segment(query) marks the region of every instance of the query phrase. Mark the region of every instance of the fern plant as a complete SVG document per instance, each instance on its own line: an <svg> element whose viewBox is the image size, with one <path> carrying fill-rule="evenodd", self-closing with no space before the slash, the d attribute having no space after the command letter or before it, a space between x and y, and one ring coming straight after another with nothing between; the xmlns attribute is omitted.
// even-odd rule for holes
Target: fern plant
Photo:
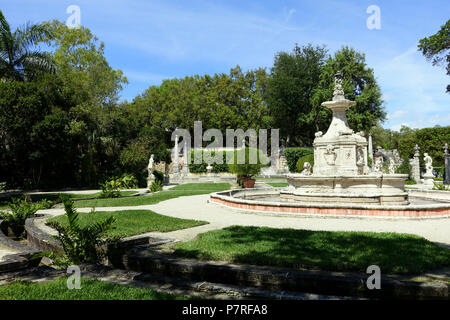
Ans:
<svg viewBox="0 0 450 320"><path fill-rule="evenodd" d="M46 255L53 259L55 264L65 266L72 264L93 263L98 263L106 256L106 247L110 244L116 243L120 241L120 237L107 237L107 232L114 228L115 218L111 216L106 219L96 222L92 222L85 226L80 225L79 216L75 208L72 200L68 197L63 197L62 200L64 207L65 213L68 219L68 224L61 224L55 221L49 222L47 225L55 229L58 233L55 237L60 243L63 249L64 253L59 255L52 254ZM95 211L93 208L92 215Z"/></svg>
<svg viewBox="0 0 450 320"><path fill-rule="evenodd" d="M8 212L4 211L0 212L0 219L4 220L6 224L17 238L23 238L25 231L25 223L26 219L33 217L35 213L39 210L44 208L48 208L52 206L52 202L45 200L45 199L40 202L33 203L29 197L25 196L22 198L13 198L11 202L8 205L11 211L12 212Z"/></svg>
<svg viewBox="0 0 450 320"><path fill-rule="evenodd" d="M153 182L152 183L150 187L150 191L152 192L156 192L164 190L163 189L163 183L159 180L157 180Z"/></svg>

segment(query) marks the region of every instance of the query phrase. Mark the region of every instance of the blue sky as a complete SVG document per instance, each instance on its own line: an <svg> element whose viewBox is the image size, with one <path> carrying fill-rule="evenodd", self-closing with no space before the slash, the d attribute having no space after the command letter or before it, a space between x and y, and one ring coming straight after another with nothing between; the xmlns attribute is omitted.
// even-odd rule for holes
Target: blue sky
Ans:
<svg viewBox="0 0 450 320"><path fill-rule="evenodd" d="M130 82L122 92L122 99L131 100L151 85L158 85L163 79L195 74L227 73L231 67L238 65L245 70L261 67L271 68L276 52L291 50L295 44L326 44L331 54L343 45L348 45L366 54L366 62L374 71L381 88L388 118L383 127L397 129L403 124L419 128L440 125L450 125L450 95L445 93L445 87L450 81L444 68L434 67L417 51L418 40L435 33L450 17L450 4L443 0L389 0L352 0L348 1L326 0L298 0L294 1L278 0L164 0L77 0L0 0L0 8L14 28L27 21L36 22L55 19L66 21L69 16L66 12L68 5L78 5L81 10L81 24L87 27L105 43L105 54L112 67L122 69ZM365 23L370 14L365 11L370 5L377 5L381 11L381 30L369 30Z"/></svg>

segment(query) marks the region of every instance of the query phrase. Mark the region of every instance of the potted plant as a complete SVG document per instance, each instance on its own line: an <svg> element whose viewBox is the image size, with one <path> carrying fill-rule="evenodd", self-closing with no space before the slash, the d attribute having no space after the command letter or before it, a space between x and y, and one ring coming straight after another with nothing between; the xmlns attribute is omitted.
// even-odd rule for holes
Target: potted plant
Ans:
<svg viewBox="0 0 450 320"><path fill-rule="evenodd" d="M259 174L261 168L267 166L267 157L258 149L246 148L244 149L236 150L234 153L234 159L233 163L228 164L230 172L236 174L238 179L239 184L243 185L244 188L253 188L256 180L252 178Z"/></svg>

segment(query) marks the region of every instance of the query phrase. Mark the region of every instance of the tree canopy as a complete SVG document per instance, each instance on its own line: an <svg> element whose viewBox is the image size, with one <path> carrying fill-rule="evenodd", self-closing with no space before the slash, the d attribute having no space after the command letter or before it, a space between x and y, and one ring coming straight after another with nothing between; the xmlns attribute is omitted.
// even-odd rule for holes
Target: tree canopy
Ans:
<svg viewBox="0 0 450 320"><path fill-rule="evenodd" d="M433 66L439 65L440 66L445 66L448 75L450 75L450 18L440 29L437 33L428 37L424 38L419 41L418 48L427 59L432 62ZM450 93L450 83L446 88L447 93Z"/></svg>

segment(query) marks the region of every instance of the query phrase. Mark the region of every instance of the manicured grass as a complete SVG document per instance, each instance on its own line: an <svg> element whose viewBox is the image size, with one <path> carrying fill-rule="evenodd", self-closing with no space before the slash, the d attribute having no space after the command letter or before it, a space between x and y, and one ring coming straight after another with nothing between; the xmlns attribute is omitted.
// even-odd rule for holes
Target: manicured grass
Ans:
<svg viewBox="0 0 450 320"><path fill-rule="evenodd" d="M383 273L418 273L437 268L450 266L450 250L439 246L423 238L407 234L356 232L324 232L288 229L278 229L262 227L249 227L234 226L223 229L208 232L199 235L197 239L186 242L174 244L175 254L179 256L207 260L216 260L261 265L266 265L334 271L349 271L366 272L366 268L371 265L378 265Z"/></svg>
<svg viewBox="0 0 450 320"><path fill-rule="evenodd" d="M167 200L183 196L199 195L231 189L229 183L205 183L203 184L188 184L177 186L169 190L164 191L152 194L148 196L144 196L125 198L102 199L88 200L83 200L75 202L75 207L105 207L128 206L134 206L154 204Z"/></svg>
<svg viewBox="0 0 450 320"><path fill-rule="evenodd" d="M51 201L53 201L59 199L59 193L49 193L45 194L29 194L30 199L34 202L38 202L44 199ZM100 196L101 192L97 192L97 193L88 194L66 193L65 194L69 196L71 199L77 199L97 197ZM13 197L14 198L20 197L23 195L16 195L12 196L4 197L0 198L0 208L6 208L8 207L7 203L11 201ZM123 196L129 195L137 193L136 191L131 191L128 190L124 191L120 191L120 195Z"/></svg>
<svg viewBox="0 0 450 320"><path fill-rule="evenodd" d="M265 183L273 187L279 188L280 187L287 187L288 185L288 183Z"/></svg>
<svg viewBox="0 0 450 320"><path fill-rule="evenodd" d="M126 210L124 211L115 211L111 212L101 211L93 213L79 213L80 222L82 226L94 222L105 219L110 216L116 217L115 229L109 231L107 235L125 237L153 231L166 232L207 224L209 222L193 220L176 218L161 215L149 210ZM63 224L67 223L67 215L62 215L50 219L47 221L56 221Z"/></svg>
<svg viewBox="0 0 450 320"><path fill-rule="evenodd" d="M81 288L69 290L67 286L67 278L65 277L48 282L31 283L31 282L19 281L0 286L0 300L184 300L188 297L177 296L165 293L161 293L148 289L109 283L82 277L81 280Z"/></svg>

